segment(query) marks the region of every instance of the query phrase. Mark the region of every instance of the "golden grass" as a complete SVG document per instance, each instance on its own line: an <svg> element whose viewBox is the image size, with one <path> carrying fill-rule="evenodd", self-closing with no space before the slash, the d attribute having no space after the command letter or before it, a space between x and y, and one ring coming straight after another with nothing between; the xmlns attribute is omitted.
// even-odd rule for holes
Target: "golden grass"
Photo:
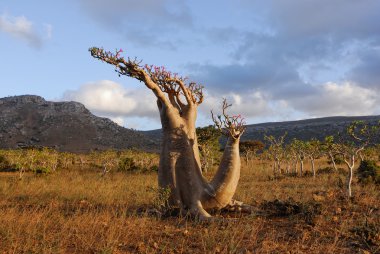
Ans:
<svg viewBox="0 0 380 254"><path fill-rule="evenodd" d="M345 179L345 176L336 174L320 175L315 178L309 177L287 177L277 180L270 180L271 172L270 166L256 161L249 167L243 165L241 181L236 195L237 199L253 204L258 213L250 215L233 215L239 219L226 219L206 224L202 224L180 218L171 218L161 219L143 212L145 207L151 207L156 197L156 173L145 174L112 172L103 178L98 170L63 170L44 176L27 175L19 181L17 173L0 173L0 253L351 253L380 252L380 235L374 236L372 241L365 239L356 228L366 229L366 225L380 225L380 195L378 187L354 184L353 189L355 199L349 202L345 197L345 191L339 186L339 178ZM304 218L304 214L293 214L286 216L268 216L262 208L262 204L267 201L288 200L290 198L301 204L321 203L321 214L312 214L315 218L313 223L308 223Z"/></svg>

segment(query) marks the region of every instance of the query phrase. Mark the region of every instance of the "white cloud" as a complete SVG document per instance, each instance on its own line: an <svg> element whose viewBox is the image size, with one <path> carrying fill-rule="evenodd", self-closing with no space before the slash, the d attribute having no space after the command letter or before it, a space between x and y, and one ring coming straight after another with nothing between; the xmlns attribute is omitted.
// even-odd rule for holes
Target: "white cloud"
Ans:
<svg viewBox="0 0 380 254"><path fill-rule="evenodd" d="M24 41L34 48L41 48L44 42L44 38L39 32L35 30L33 23L24 16L17 16L17 17L9 15L5 13L0 16L0 30L8 34L13 37ZM52 25L48 24L45 24L45 28L46 38L50 39L52 35Z"/></svg>
<svg viewBox="0 0 380 254"><path fill-rule="evenodd" d="M380 109L380 99L378 95L375 91L368 88L365 88L351 82L338 83L328 82L318 87L317 92L289 103L298 111L304 112L313 117L343 115L365 115L378 114Z"/></svg>
<svg viewBox="0 0 380 254"><path fill-rule="evenodd" d="M82 103L91 110L102 113L107 113L111 115L125 115L129 114L136 108L137 104L134 98L128 97L126 89L119 84L111 81L105 80L86 84L81 86L78 90L65 92L64 99L67 99L80 102Z"/></svg>
<svg viewBox="0 0 380 254"><path fill-rule="evenodd" d="M158 116L155 99L155 97L149 89L127 89L120 84L109 80L102 80L96 82L88 83L83 85L77 90L66 91L63 96L63 100L70 100L83 103L90 111L97 115L107 117L120 125L129 125L127 118L134 117L146 117L156 121Z"/></svg>
<svg viewBox="0 0 380 254"><path fill-rule="evenodd" d="M202 120L200 121L200 125L204 125L211 122L210 112L212 109L215 114L220 114L223 97L226 98L228 103L233 105L228 109L228 114L233 115L240 114L250 123L252 119L266 117L274 112L271 106L269 101L264 94L259 91L252 91L245 94L242 93L240 94L232 92L223 94L211 93L205 95L205 99L203 103L199 109L201 116Z"/></svg>
<svg viewBox="0 0 380 254"><path fill-rule="evenodd" d="M125 124L125 118L121 117L109 117L112 121L116 123L120 126L124 126Z"/></svg>

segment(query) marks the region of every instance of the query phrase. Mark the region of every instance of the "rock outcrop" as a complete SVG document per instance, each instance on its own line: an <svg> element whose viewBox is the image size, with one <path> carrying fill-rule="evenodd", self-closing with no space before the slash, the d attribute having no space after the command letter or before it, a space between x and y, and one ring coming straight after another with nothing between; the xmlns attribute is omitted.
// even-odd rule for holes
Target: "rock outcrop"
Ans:
<svg viewBox="0 0 380 254"><path fill-rule="evenodd" d="M29 146L46 147L54 147L61 151L80 152L87 152L92 150L117 149L122 149L133 148L153 151L158 149L158 144L137 131L124 128L120 126L108 119L95 116L82 104L77 102L53 102L47 101L40 96L28 95L16 96L0 98L0 148L13 148Z"/></svg>

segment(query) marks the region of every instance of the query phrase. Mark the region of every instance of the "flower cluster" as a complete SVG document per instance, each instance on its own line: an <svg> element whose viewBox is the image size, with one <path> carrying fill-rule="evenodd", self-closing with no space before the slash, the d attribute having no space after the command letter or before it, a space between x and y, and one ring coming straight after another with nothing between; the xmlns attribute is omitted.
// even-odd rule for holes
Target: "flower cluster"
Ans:
<svg viewBox="0 0 380 254"><path fill-rule="evenodd" d="M167 70L166 67L162 66L149 65L145 64L144 69L149 75L153 82L154 82L160 86L161 90L169 94L172 94L176 96L183 95L186 97L186 92L192 101L199 104L203 101L203 86L197 84L193 82L186 83L189 77L183 77L176 73Z"/></svg>
<svg viewBox="0 0 380 254"><path fill-rule="evenodd" d="M203 86L197 84L193 82L187 83L188 78L178 75L178 73L173 73L169 71L163 66L146 65L142 66L140 65L141 61L129 58L125 59L121 55L124 51L121 49L116 49L114 54L110 51L106 51L102 48L91 47L89 50L92 56L104 62L106 62L115 66L115 70L119 75L124 75L132 77L144 82L146 82L147 76L158 86L160 90L166 93L170 96L175 97L178 102L176 106L180 108L184 104L180 102L180 97L184 96L188 103L200 104L203 100Z"/></svg>
<svg viewBox="0 0 380 254"><path fill-rule="evenodd" d="M116 52L115 57L118 58L119 58L121 52L122 54L123 50L122 49L118 50L116 48Z"/></svg>
<svg viewBox="0 0 380 254"><path fill-rule="evenodd" d="M229 119L231 123L231 125L235 128L239 128L243 127L246 123L244 120L246 119L242 117L241 114L237 114L239 115L234 115Z"/></svg>

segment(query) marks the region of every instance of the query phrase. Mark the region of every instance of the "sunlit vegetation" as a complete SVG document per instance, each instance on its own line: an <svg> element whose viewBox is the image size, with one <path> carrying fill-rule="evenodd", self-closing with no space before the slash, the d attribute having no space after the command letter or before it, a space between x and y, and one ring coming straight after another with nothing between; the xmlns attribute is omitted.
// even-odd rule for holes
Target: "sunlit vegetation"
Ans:
<svg viewBox="0 0 380 254"><path fill-rule="evenodd" d="M253 206L253 212L248 214L237 211L228 213L212 213L217 220L204 223L181 216L165 213L159 209L167 203L168 194L157 185L157 169L160 155L135 150L117 151L96 151L86 154L76 154L45 149L0 150L0 252L9 253L306 253L376 253L380 251L380 225L379 146L369 142L356 156L352 176L352 196L348 197L347 182L351 174L346 162L351 156L340 151L344 144L337 138L327 138L323 141L305 141L297 140L287 143L276 137L267 137L273 142L267 142L265 147L258 142L247 142L241 152L243 160L240 182L235 197ZM220 153L220 149L215 149L214 135L207 129L202 135L206 139L198 143L205 147L210 136L210 153ZM217 169L217 164L210 163L205 177L211 179ZM362 143L355 142L351 146L359 147ZM302 159L303 169L299 170Z"/></svg>

